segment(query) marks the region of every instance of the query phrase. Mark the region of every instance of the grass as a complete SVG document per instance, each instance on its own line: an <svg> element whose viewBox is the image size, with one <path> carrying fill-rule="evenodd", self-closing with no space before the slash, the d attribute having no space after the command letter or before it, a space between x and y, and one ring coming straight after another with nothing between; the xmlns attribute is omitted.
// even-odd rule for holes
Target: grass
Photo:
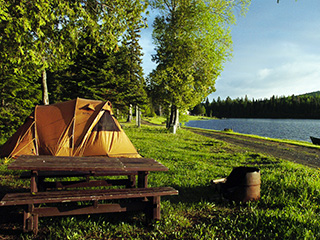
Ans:
<svg viewBox="0 0 320 240"><path fill-rule="evenodd" d="M143 119L151 123L159 125L165 125L166 119L165 117L155 116L157 117L144 117Z"/></svg>
<svg viewBox="0 0 320 240"><path fill-rule="evenodd" d="M197 116L185 115L181 115L180 117L180 121L184 126L184 123L193 120L206 120L213 119L213 118L202 116ZM167 119L165 117L161 117L157 116L155 117L144 117L144 121L145 120L151 123L159 125L165 125L165 123Z"/></svg>
<svg viewBox="0 0 320 240"><path fill-rule="evenodd" d="M201 131L212 132L223 132L230 135L239 136L243 136L259 139L263 139L275 142L283 143L287 143L291 144L298 145L310 148L315 148L319 149L320 147L320 145L316 145L310 142L296 140L286 139L280 139L265 137L256 135L239 133L234 131L230 129L225 131L216 130L199 128L191 127L185 127L183 128L190 129L197 129Z"/></svg>
<svg viewBox="0 0 320 240"><path fill-rule="evenodd" d="M131 124L125 124L125 131L142 156L156 159L169 168L169 172L149 173L149 186L172 186L179 190L179 196L162 197L161 220L147 226L143 224L144 215L142 213L93 215L87 216L48 218L40 218L40 233L36 237L31 234L18 233L18 237L22 239L186 239L320 239L320 174L319 170L296 164L261 154L249 152L221 141L208 138L193 133L185 129L180 129L176 135L169 133L164 127L144 126L138 128ZM228 176L233 168L239 166L255 166L261 169L261 197L260 201L239 204L221 199L210 184L210 180ZM3 160L0 169L1 184L3 188L13 190L27 187L29 183L18 179L19 172L8 171L6 167L8 163Z"/></svg>

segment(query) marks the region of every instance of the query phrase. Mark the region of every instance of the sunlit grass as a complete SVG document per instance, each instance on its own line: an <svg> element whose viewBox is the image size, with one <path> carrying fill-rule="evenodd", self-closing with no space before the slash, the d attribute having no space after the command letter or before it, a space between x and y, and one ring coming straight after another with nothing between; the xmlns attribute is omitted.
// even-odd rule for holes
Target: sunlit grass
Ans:
<svg viewBox="0 0 320 240"><path fill-rule="evenodd" d="M265 137L251 134L247 134L235 132L233 130L223 131L219 130L207 129L191 127L185 127L183 128L190 129L196 129L201 131L210 132L222 132L230 135L239 136L243 136L259 139L269 140L270 141L282 143L287 143L291 144L298 145L311 148L320 148L320 145L316 145L310 142L296 140L284 139L280 139Z"/></svg>
<svg viewBox="0 0 320 240"><path fill-rule="evenodd" d="M184 114L182 114L179 120L182 125L184 125L184 123L193 120L208 120L213 119L213 118L202 116L195 116ZM165 125L167 118L162 116L163 117L157 116L155 117L143 117L143 121L144 120L153 124L161 125Z"/></svg>
<svg viewBox="0 0 320 240"><path fill-rule="evenodd" d="M149 186L171 186L179 190L179 196L162 197L162 219L150 225L144 225L144 217L142 213L109 214L69 217L47 218L40 218L40 232L37 238L46 239L320 239L320 224L319 220L320 208L320 174L319 169L310 168L262 154L249 152L233 145L192 133L186 129L180 129L177 134L171 134L164 127L144 126L138 128L133 124L125 124L125 131L142 156L155 159L169 168L169 172L149 173ZM261 200L244 204L238 204L222 200L211 185L210 180L228 176L233 168L239 166L254 166L259 168L261 172ZM18 179L18 172L13 172L6 170L6 163L2 162L0 174L2 185L13 189L29 184ZM32 239L34 235L21 233L20 238L25 239Z"/></svg>
<svg viewBox="0 0 320 240"><path fill-rule="evenodd" d="M157 117L146 117L142 119L146 121L147 121L151 123L161 125L165 125L166 119L165 117L155 116Z"/></svg>

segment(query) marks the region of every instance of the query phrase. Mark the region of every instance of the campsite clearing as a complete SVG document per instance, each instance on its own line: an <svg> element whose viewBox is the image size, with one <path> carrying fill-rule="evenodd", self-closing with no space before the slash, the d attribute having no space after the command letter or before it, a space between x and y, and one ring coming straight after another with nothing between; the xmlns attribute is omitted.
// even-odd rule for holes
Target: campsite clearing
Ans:
<svg viewBox="0 0 320 240"><path fill-rule="evenodd" d="M149 126L143 125L139 129L132 124L125 124L125 132L143 157L154 158L169 168L169 172L155 172L149 174L148 183L149 187L160 187L171 186L180 191L178 196L166 196L161 199L161 220L148 226L143 225L144 214L106 214L85 216L50 218L40 218L40 232L36 239L117 239L121 238L134 239L301 239L320 239L319 207L320 191L320 170L293 163L271 155L256 151L223 141L197 134L185 129L181 129L175 135L167 132L164 127ZM261 197L259 201L246 204L236 204L222 201L210 184L211 180L228 176L234 166L257 166L261 172ZM30 183L19 178L20 172L8 170L6 159L2 159L0 175L3 190L12 192L26 189ZM14 222L10 224L0 224L0 238L11 239L35 239L32 234L21 234L21 226ZM10 214L5 214L0 217L10 217Z"/></svg>

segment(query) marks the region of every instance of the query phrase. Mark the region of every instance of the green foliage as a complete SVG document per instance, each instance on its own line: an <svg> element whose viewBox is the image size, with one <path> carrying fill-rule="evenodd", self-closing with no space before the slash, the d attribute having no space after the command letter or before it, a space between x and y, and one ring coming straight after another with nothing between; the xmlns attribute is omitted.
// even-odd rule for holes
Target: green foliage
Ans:
<svg viewBox="0 0 320 240"><path fill-rule="evenodd" d="M307 96L312 97L320 97L320 91L317 91L313 92L300 95L297 96L304 97L309 97Z"/></svg>
<svg viewBox="0 0 320 240"><path fill-rule="evenodd" d="M206 109L203 104L199 103L201 104L196 105L190 113L193 115L205 115L206 113Z"/></svg>
<svg viewBox="0 0 320 240"><path fill-rule="evenodd" d="M217 117L250 118L301 118L320 119L320 96L316 95L306 95L283 97L276 97L274 96L269 99L259 100L250 100L246 97L245 99L239 98L233 100L229 97L225 100L217 99L217 101L213 99L212 103L210 104L209 108L213 115Z"/></svg>
<svg viewBox="0 0 320 240"><path fill-rule="evenodd" d="M41 97L41 93L39 90L39 85L37 82L37 77L31 74L27 76L15 74L8 70L6 71L0 71L0 100L1 98L0 107L0 142L5 140L13 134L18 127L23 123L27 116L29 116L33 110L35 104L39 103Z"/></svg>
<svg viewBox="0 0 320 240"><path fill-rule="evenodd" d="M115 88L114 86L119 78L114 70L116 56L114 52L110 51L105 53L96 45L94 51L90 54L86 53L86 48L89 43L93 46L94 39L86 38L81 40L81 43L79 44L77 53L72 58L74 63L64 70L53 72L48 75L49 85L49 89L52 89L52 98L54 102L74 99L78 97L86 98L90 99L107 100L113 101L116 97Z"/></svg>
<svg viewBox="0 0 320 240"><path fill-rule="evenodd" d="M127 28L122 38L122 43L119 47L117 42L111 49L104 47L112 42L105 43L105 40L96 39L90 30L81 33L77 52L73 54L71 59L73 63L65 70L52 72L49 77L49 88L52 89L52 98L57 101L72 99L78 97L93 99L108 100L112 102L117 109L123 110L127 109L129 104L137 105L142 105L146 103L145 81L143 77L141 56L142 58L141 48L138 42L140 35L138 34L143 26L143 20L140 13L146 10L146 6L137 1L127 2L128 6L122 6L129 8L133 12L126 17Z"/></svg>
<svg viewBox="0 0 320 240"><path fill-rule="evenodd" d="M133 59L140 57L136 55L129 48L130 44L123 44L115 50L103 52L99 45L91 43L95 50L89 54L85 53L88 42L94 42L94 39L86 38L81 40L77 52L72 59L74 63L64 70L50 73L48 77L49 81L49 89L52 89L52 98L55 102L72 99L79 97L93 99L108 100L112 102L115 108L122 110L127 109L129 104L136 105L142 105L146 103L147 99L145 88L145 83L140 62ZM138 44L136 47L140 47Z"/></svg>
<svg viewBox="0 0 320 240"><path fill-rule="evenodd" d="M126 105L131 104L134 106L138 105L140 108L147 103L146 83L143 76L142 61L143 52L142 54L142 48L139 43L141 28L145 27L144 18L143 20L140 15L138 17L128 19L132 22L130 27L124 37L122 41L122 45L119 52L118 61L121 62L121 71L119 68L119 73L123 78L126 82L126 91L120 93L125 94L126 101ZM143 11L146 7L145 5Z"/></svg>
<svg viewBox="0 0 320 240"><path fill-rule="evenodd" d="M194 106L201 102L207 96L214 91L215 81L223 69L223 63L228 59L231 54L232 43L229 26L235 22L234 9L237 5L244 11L250 0L230 1L203 1L199 0L195 1L168 1L155 0L150 3L156 8L160 8L162 15L157 17L154 22L153 38L156 46L156 53L153 57L153 61L157 62L157 68L148 76L149 90L153 99L168 108L185 110Z"/></svg>
<svg viewBox="0 0 320 240"><path fill-rule="evenodd" d="M0 1L0 94L1 98L0 123L1 142L7 139L23 122L26 116L30 114L35 105L40 103L41 86L39 77L44 69L48 74L48 82L51 99L55 102L67 100L79 97L107 100L111 100L118 108L124 108L130 103L143 105L146 101L145 83L139 59L141 55L137 32L142 27L143 20L141 14L146 8L146 3L142 1L116 1L112 0L94 1L71 1L41 0L36 2L24 0L20 1ZM123 44L119 51L118 45L122 39ZM133 76L128 78L128 72ZM136 68L135 72L129 71ZM133 59L130 63L127 59Z"/></svg>
<svg viewBox="0 0 320 240"><path fill-rule="evenodd" d="M34 2L24 0L20 1L6 1L6 4L1 4L0 13L2 13L1 24L1 42L5 51L3 53L13 63L18 63L22 61L28 61L40 67L40 70L47 69L54 69L68 62L69 58L76 48L80 34L86 29L91 37L99 41L104 49L111 49L117 44L118 38L127 28L131 24L126 20L133 17L141 12L141 7L136 7L140 2L128 2L124 3L119 0L89 1L76 0L78 1L71 1L42 0ZM86 50L90 50L91 46L89 43ZM12 52L13 48L17 51ZM4 47L10 47L8 50Z"/></svg>

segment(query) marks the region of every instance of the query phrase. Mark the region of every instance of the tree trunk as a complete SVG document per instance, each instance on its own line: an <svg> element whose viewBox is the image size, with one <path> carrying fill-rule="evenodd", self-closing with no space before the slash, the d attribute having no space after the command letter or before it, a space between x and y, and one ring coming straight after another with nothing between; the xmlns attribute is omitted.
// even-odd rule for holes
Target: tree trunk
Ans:
<svg viewBox="0 0 320 240"><path fill-rule="evenodd" d="M139 127L141 127L141 111L139 107L137 105L136 108L136 125Z"/></svg>
<svg viewBox="0 0 320 240"><path fill-rule="evenodd" d="M136 110L135 108L136 116L136 124L138 127L139 117L139 108L136 104Z"/></svg>
<svg viewBox="0 0 320 240"><path fill-rule="evenodd" d="M179 122L179 110L177 107L175 110L175 116L173 128L173 133L174 135L179 127L180 127Z"/></svg>
<svg viewBox="0 0 320 240"><path fill-rule="evenodd" d="M131 122L132 120L132 104L130 104L129 107L129 113L127 118L127 122Z"/></svg>
<svg viewBox="0 0 320 240"><path fill-rule="evenodd" d="M171 130L173 134L175 134L177 129L179 128L179 112L178 108L174 105L171 106L171 111L169 120L167 122L167 128Z"/></svg>
<svg viewBox="0 0 320 240"><path fill-rule="evenodd" d="M49 105L48 87L47 86L47 77L46 70L43 70L42 73L42 86L43 90L42 95L43 104L45 105Z"/></svg>
<svg viewBox="0 0 320 240"><path fill-rule="evenodd" d="M139 107L138 114L138 127L141 127L141 110Z"/></svg>

